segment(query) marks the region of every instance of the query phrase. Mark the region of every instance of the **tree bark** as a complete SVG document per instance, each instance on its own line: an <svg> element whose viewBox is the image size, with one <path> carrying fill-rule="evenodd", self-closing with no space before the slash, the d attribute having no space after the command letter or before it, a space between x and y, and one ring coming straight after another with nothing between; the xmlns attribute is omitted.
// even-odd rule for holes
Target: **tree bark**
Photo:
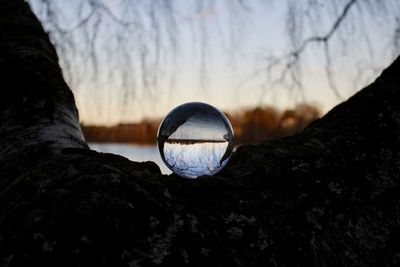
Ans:
<svg viewBox="0 0 400 267"><path fill-rule="evenodd" d="M35 150L38 146L56 149L67 147L87 147L79 124L78 115L73 96L63 79L56 52L42 28L41 24L31 12L28 5L23 1L1 0L0 17L0 74L2 78L0 104L0 120L1 124L0 133L1 140L0 147L0 159L6 159L30 150Z"/></svg>
<svg viewBox="0 0 400 267"><path fill-rule="evenodd" d="M0 122L0 261L2 266L179 266L183 265L200 266L356 266L388 266L400 264L400 155L400 57L373 83L295 136L239 148L224 171L215 177L203 177L191 180L161 174L157 165L151 162L137 163L116 155L99 153L87 149L78 124L78 117L72 94L63 80L55 52L40 24L23 1L11 0L0 0Z"/></svg>

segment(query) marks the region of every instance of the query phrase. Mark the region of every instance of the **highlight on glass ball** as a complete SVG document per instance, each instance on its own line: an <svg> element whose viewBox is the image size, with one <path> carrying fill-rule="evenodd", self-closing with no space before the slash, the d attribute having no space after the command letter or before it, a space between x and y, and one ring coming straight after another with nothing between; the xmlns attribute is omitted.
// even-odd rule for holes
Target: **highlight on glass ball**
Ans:
<svg viewBox="0 0 400 267"><path fill-rule="evenodd" d="M190 102L179 106L169 112L159 126L157 138L158 146L161 157L167 167L177 175L188 178L196 178L200 176L211 176L223 169L228 162L232 154L234 147L234 136L231 124L225 115L213 106L204 103L196 102Z"/></svg>

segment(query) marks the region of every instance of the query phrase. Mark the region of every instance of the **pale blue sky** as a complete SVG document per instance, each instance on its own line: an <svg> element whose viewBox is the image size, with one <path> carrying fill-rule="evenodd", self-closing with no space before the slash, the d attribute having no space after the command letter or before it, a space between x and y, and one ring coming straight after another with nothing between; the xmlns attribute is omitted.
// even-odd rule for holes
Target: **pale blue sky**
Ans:
<svg viewBox="0 0 400 267"><path fill-rule="evenodd" d="M114 68L118 72L125 59L130 56L133 62L131 70L124 70L133 75L138 75L137 60L144 47L134 47L138 37L137 33L126 33L127 47L124 55L121 51L125 49L118 46L113 35L109 35L107 31L113 27L111 22L103 19L104 26L99 32L97 48L99 59L98 75L94 83L91 74L92 70L83 67L85 63L80 59L79 52L72 56L67 52L58 50L61 58L69 57L73 70L70 74L66 73L66 77L74 93L82 122L89 124L111 124L137 121L145 117L162 117L174 107L183 103L196 101L205 102L227 111L258 105L275 105L280 108L291 107L301 100L298 95L280 85L272 86L265 83L262 76L252 76L263 68L263 57L269 54L282 55L288 48L288 40L285 32L287 5L287 1L267 1L255 0L243 1L252 10L248 11L231 8L239 1L227 0L215 1L216 4L197 11L192 7L200 2L192 0L176 0L177 22L178 28L176 57L172 60L174 52L164 53L169 47L164 48L159 61L161 74L157 88L144 89L134 80L121 87L121 82L116 78L111 82L107 79L108 68ZM391 16L371 19L370 14L359 12L354 8L353 15L342 34L334 37L331 44L332 57L335 58L333 73L340 94L346 99L372 80L383 67L387 66L394 57L390 45L395 18ZM306 67L303 74L306 102L317 104L325 112L341 101L335 97L326 80L324 71L325 61L324 55L318 45L314 44L309 46L303 56ZM328 30L336 15L328 12L313 25L304 22L303 31L303 39L310 35L313 27L322 34ZM65 11L66 17L74 17L78 0L74 0L65 5L65 1L55 1ZM113 1L102 1L116 12L121 12L117 5L124 0ZM30 0L40 18L45 18L38 1ZM370 43L366 42L357 25L361 21L364 25ZM155 40L149 32L143 31L140 36L150 43ZM68 28L76 23L66 20L60 22ZM339 12L346 1L337 1ZM128 10L124 10L133 21L135 15ZM206 73L202 72L202 60L205 60ZM346 47L338 46L345 39ZM84 52L85 47L78 44L78 48ZM154 56L150 48L149 53L150 60ZM102 55L107 53L112 55L111 59ZM51 26L45 22L45 27L51 30ZM206 79L200 79L205 74Z"/></svg>

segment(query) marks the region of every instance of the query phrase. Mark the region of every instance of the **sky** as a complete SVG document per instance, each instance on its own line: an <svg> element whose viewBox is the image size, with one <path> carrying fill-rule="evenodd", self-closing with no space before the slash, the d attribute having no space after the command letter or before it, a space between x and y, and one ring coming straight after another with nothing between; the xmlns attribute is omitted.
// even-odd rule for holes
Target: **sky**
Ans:
<svg viewBox="0 0 400 267"><path fill-rule="evenodd" d="M161 4L158 0L142 1L138 0L129 6L124 5L124 0L98 1L108 8L109 13L102 11L90 16L92 10L87 6L79 7L83 0L65 1L53 0L57 7L58 25L65 29L75 29L64 36L57 31L44 6L37 0L30 0L31 5L56 45L65 77L75 96L81 120L84 124L110 125L124 122L135 122L144 118L163 117L173 108L183 103L197 101L208 103L224 111L230 111L262 105L273 105L281 109L293 107L297 103L304 101L319 106L324 113L372 81L394 58L391 43L396 17L380 16L379 10L369 13L355 8L351 10L340 32L331 38L330 51L333 64L331 71L340 97L336 96L327 79L325 69L326 60L321 44L310 44L301 56L304 63L302 93L283 84L275 84L265 80L266 57L285 55L290 47L286 31L287 23L288 1L234 0L207 1L185 0L172 0L174 7L173 13L175 26L168 26L168 11L152 6L148 3ZM298 21L297 26L303 30L299 38L300 42L313 34L326 34L346 2L337 0L337 11L324 6L322 1L315 1L318 6L315 14ZM93 44L97 65L94 69L87 57L91 37L96 40ZM77 18L80 9L82 18L91 17L88 23L81 27L77 27L83 19ZM307 12L305 1L297 1L300 12ZM134 25L127 28L119 27L120 20ZM272 80L282 72L277 67L272 74ZM67 48L70 40L75 44L74 50ZM168 32L171 28L175 30L173 40ZM92 30L97 24L98 29L95 35ZM199 7L199 2L206 3ZM157 18L152 21L149 16Z"/></svg>

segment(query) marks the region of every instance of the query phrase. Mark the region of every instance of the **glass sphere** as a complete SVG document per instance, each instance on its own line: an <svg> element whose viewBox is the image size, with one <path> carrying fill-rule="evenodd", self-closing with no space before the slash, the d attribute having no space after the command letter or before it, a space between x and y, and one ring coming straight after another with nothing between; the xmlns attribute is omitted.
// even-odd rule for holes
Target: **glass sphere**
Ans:
<svg viewBox="0 0 400 267"><path fill-rule="evenodd" d="M196 102L191 102L179 106L169 112L160 125L157 136L158 147L163 161L169 169L179 176L190 178L195 178L205 175L213 175L220 171L228 163L234 148L234 136L231 124L225 115L213 106L204 103Z"/></svg>

